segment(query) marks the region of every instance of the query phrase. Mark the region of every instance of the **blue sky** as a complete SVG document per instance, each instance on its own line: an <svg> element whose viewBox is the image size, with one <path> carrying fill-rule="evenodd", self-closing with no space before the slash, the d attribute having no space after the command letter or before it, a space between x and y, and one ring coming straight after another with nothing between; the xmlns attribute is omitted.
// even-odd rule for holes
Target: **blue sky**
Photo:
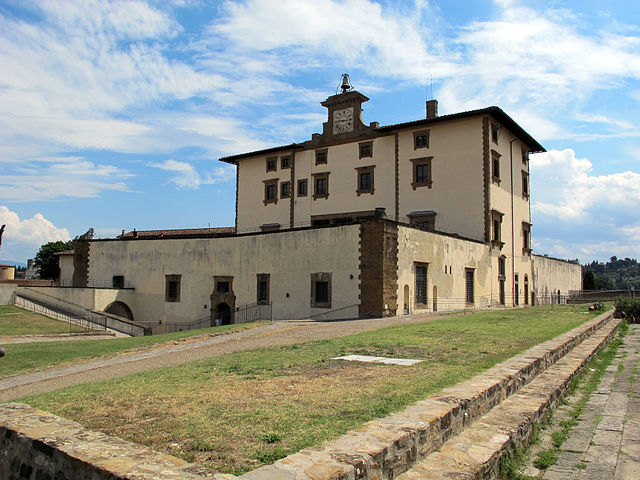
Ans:
<svg viewBox="0 0 640 480"><path fill-rule="evenodd" d="M234 225L235 171L218 157L304 140L321 130L326 114L320 102L336 91L342 72L349 72L354 87L372 99L365 104L364 121L390 124L424 117L425 86L432 83L441 115L498 104L547 148L549 153L531 156L533 244L536 252L587 261L615 256L640 258L640 123L640 12L635 1L406 0L402 1L343 0L144 1L0 0L0 223L7 223L0 258L25 262L46 241L71 238L93 227L99 237L115 236L123 230Z"/></svg>

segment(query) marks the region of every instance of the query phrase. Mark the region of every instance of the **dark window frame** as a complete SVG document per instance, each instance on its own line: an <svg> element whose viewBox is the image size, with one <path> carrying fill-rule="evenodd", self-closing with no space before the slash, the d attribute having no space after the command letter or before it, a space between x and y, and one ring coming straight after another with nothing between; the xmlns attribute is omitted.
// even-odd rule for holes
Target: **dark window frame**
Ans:
<svg viewBox="0 0 640 480"><path fill-rule="evenodd" d="M413 132L414 146L414 150L425 148L430 148L430 130L422 130L420 131Z"/></svg>
<svg viewBox="0 0 640 480"><path fill-rule="evenodd" d="M359 158L359 159L366 158L373 158L373 141L364 141L366 142L361 142L358 144Z"/></svg>
<svg viewBox="0 0 640 480"><path fill-rule="evenodd" d="M120 289L124 288L124 276L122 275L113 275L112 280L112 288L116 288Z"/></svg>
<svg viewBox="0 0 640 480"><path fill-rule="evenodd" d="M315 150L315 165L320 165L329 163L328 162L328 149L321 149L319 150Z"/></svg>
<svg viewBox="0 0 640 480"><path fill-rule="evenodd" d="M502 240L502 222L504 215L503 213L496 210L491 210L491 245L502 249L504 243Z"/></svg>
<svg viewBox="0 0 640 480"><path fill-rule="evenodd" d="M362 194L374 194L375 190L374 176L374 172L375 166L367 166L363 167L356 167L357 175L357 185L356 192L359 197ZM368 188L364 188L367 186L362 184L362 179L363 175L369 175L369 184Z"/></svg>
<svg viewBox="0 0 640 480"><path fill-rule="evenodd" d="M280 167L282 170L291 168L292 156L290 155L284 155L280 157Z"/></svg>
<svg viewBox="0 0 640 480"><path fill-rule="evenodd" d="M411 159L413 174L412 188L415 190L419 187L423 187L432 188L433 183L432 164L433 156ZM427 178L422 178L425 173ZM420 174L418 173L420 168Z"/></svg>
<svg viewBox="0 0 640 480"><path fill-rule="evenodd" d="M320 272L311 274L310 308L331 308L332 300L332 273L328 272ZM324 284L326 284L326 298L317 298L318 294L323 292L318 289L324 289Z"/></svg>
<svg viewBox="0 0 640 480"><path fill-rule="evenodd" d="M467 305L473 305L475 302L475 269L471 268L465 268L465 300Z"/></svg>
<svg viewBox="0 0 640 480"><path fill-rule="evenodd" d="M306 179L301 179L297 181L297 196L300 197L306 197L308 194L308 180ZM305 186L302 189L301 186Z"/></svg>
<svg viewBox="0 0 640 480"><path fill-rule="evenodd" d="M280 198L290 198L291 196L291 189L290 187L291 185L289 181L284 181L280 183Z"/></svg>
<svg viewBox="0 0 640 480"><path fill-rule="evenodd" d="M268 304L270 301L270 274L266 273L260 273L256 275L257 281L256 302L261 305Z"/></svg>
<svg viewBox="0 0 640 480"><path fill-rule="evenodd" d="M278 183L279 179L275 179L265 180L263 182L265 187L264 194L264 199L263 201L264 205L271 204L269 203L277 204L278 198Z"/></svg>
<svg viewBox="0 0 640 480"><path fill-rule="evenodd" d="M492 165L491 169L492 179L493 183L500 185L501 181L500 172L500 161L501 155L497 152L495 150L491 150Z"/></svg>
<svg viewBox="0 0 640 480"><path fill-rule="evenodd" d="M313 198L314 200L322 198L328 198L329 194L329 176L330 172L324 172L320 173L312 173L313 179L313 188L314 186ZM324 181L324 192L319 192L319 181Z"/></svg>
<svg viewBox="0 0 640 480"><path fill-rule="evenodd" d="M277 157L273 156L274 157L267 157L266 160L266 171L267 173L272 172L276 172L277 170Z"/></svg>
<svg viewBox="0 0 640 480"><path fill-rule="evenodd" d="M428 263L418 262L414 262L414 275L415 279L414 286L414 305L416 309L428 308L428 304L429 300L428 295Z"/></svg>
<svg viewBox="0 0 640 480"><path fill-rule="evenodd" d="M528 199L530 194L529 191L529 173L523 170L522 173L522 194L523 198Z"/></svg>
<svg viewBox="0 0 640 480"><path fill-rule="evenodd" d="M180 302L181 294L181 274L166 274L165 277L165 302L174 303Z"/></svg>
<svg viewBox="0 0 640 480"><path fill-rule="evenodd" d="M494 123L491 123L491 138L494 144L499 144L500 130L501 129L499 125Z"/></svg>

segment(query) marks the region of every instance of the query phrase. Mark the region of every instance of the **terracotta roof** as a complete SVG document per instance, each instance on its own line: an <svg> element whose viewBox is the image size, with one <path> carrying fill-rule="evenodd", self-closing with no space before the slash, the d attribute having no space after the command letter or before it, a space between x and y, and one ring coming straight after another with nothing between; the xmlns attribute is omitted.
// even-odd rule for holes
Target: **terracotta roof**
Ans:
<svg viewBox="0 0 640 480"><path fill-rule="evenodd" d="M120 239L143 238L179 238L197 236L226 235L231 235L236 233L235 227L216 227L212 228L175 229L153 230L143 230L126 232L116 238Z"/></svg>
<svg viewBox="0 0 640 480"><path fill-rule="evenodd" d="M502 124L509 130L519 139L529 147L531 153L544 152L547 150L498 106L490 106L490 107L428 118L403 123L381 126L372 131L379 133L390 133L397 130L420 127L438 123L487 114L492 116ZM236 164L238 160L251 157L288 150L297 150L309 147L310 141L297 143L229 156L219 158L226 163Z"/></svg>

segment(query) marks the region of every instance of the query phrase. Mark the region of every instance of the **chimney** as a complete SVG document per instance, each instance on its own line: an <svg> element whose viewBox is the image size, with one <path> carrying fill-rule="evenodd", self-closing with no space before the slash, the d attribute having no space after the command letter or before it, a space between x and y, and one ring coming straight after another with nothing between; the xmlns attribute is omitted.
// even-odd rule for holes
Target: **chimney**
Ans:
<svg viewBox="0 0 640 480"><path fill-rule="evenodd" d="M431 100L427 100L426 103L426 118L429 119L436 118L438 115L438 104L437 100L433 99Z"/></svg>

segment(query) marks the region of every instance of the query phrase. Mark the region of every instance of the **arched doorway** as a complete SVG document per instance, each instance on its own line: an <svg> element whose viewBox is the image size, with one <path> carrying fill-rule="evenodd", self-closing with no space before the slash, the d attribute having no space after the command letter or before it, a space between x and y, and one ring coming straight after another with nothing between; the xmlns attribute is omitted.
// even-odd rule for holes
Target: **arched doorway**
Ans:
<svg viewBox="0 0 640 480"><path fill-rule="evenodd" d="M433 302L433 312L437 312L437 286L434 285L433 288L433 296L432 294Z"/></svg>
<svg viewBox="0 0 640 480"><path fill-rule="evenodd" d="M134 319L131 309L129 307L126 303L119 301L115 301L107 306L103 311L107 313L127 319L133 321Z"/></svg>
<svg viewBox="0 0 640 480"><path fill-rule="evenodd" d="M404 289L404 302L403 300L404 308L404 314L409 314L410 312L409 305L410 297L409 286L405 284Z"/></svg>
<svg viewBox="0 0 640 480"><path fill-rule="evenodd" d="M216 320L219 320L221 325L227 325L231 323L231 309L229 305L225 303L221 303L216 306L216 311L215 316Z"/></svg>

